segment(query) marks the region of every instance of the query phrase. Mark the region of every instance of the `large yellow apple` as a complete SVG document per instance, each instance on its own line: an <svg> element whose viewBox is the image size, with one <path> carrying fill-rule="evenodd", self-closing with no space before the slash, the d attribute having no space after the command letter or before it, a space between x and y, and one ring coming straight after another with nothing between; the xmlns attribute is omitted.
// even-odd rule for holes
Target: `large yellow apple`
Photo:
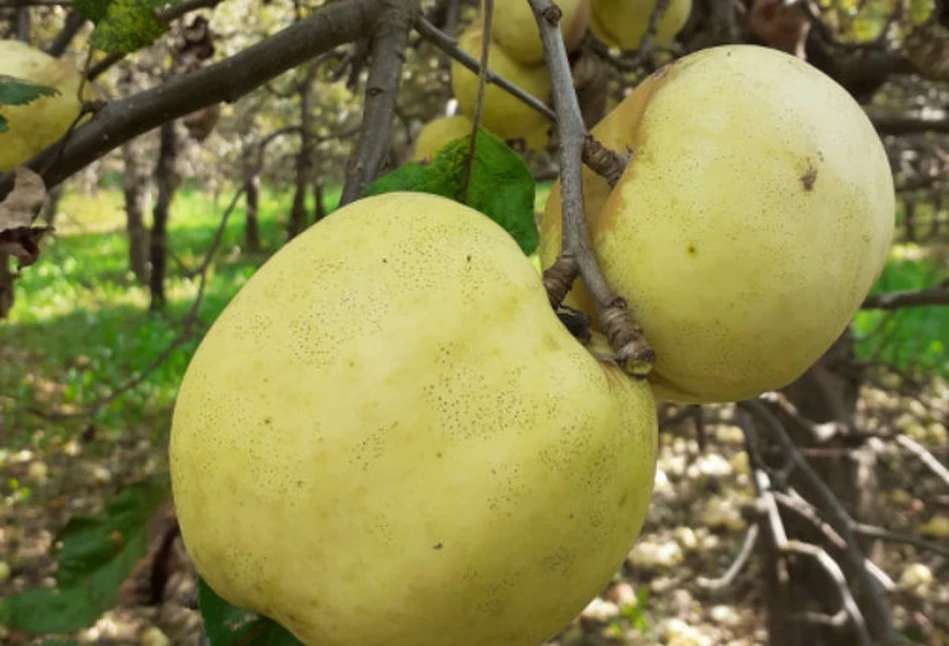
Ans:
<svg viewBox="0 0 949 646"><path fill-rule="evenodd" d="M548 140L548 121L544 116L496 85L488 84L485 89L482 111L482 126L504 141L523 139L530 150L543 150ZM507 54L497 43L492 41L489 45L488 68L543 102L547 102L550 97L550 82L548 70L544 65L529 66L518 62ZM474 116L479 76L454 60L451 65L451 83L453 94L463 112L470 117ZM483 35L483 22L479 17L465 29L459 38L459 45L461 49L480 61Z"/></svg>
<svg viewBox="0 0 949 646"><path fill-rule="evenodd" d="M495 3L492 19L492 39L500 45L508 56L521 63L533 65L544 62L544 51L537 24L529 0L503 0ZM581 42L586 32L589 14L589 0L557 0L556 3L562 12L560 29L567 51L575 49Z"/></svg>
<svg viewBox="0 0 949 646"><path fill-rule="evenodd" d="M646 513L654 476L657 436L655 403L646 382L629 379L614 363L602 361L569 334L549 306L541 278L511 236L484 215L446 198L420 193L392 193L352 202L299 235L259 269L225 309L200 344L181 383L173 418L169 456L174 498L184 541L200 575L226 600L278 620L308 646L538 646L568 624L607 583L634 543Z"/></svg>
<svg viewBox="0 0 949 646"><path fill-rule="evenodd" d="M55 88L59 94L40 98L27 104L14 106L6 105L0 106L0 112L7 121L10 129L0 134L0 173L7 172L15 166L24 162L61 138L79 114L81 106L78 93L81 77L80 73L66 62L53 57L18 40L0 40L0 75L6 75ZM98 96L93 87L86 83L83 94L84 100L93 100Z"/></svg>
<svg viewBox="0 0 949 646"><path fill-rule="evenodd" d="M471 134L473 130L473 123L467 116L461 115L443 117L435 119L423 126L416 138L412 160L419 161L432 158L442 148L451 142Z"/></svg>
<svg viewBox="0 0 949 646"><path fill-rule="evenodd" d="M614 191L594 173L584 170L585 206L596 256L610 284L627 300L658 357L650 378L657 397L675 402L739 401L787 385L812 365L844 330L884 266L894 227L894 187L886 153L871 123L856 101L831 79L796 57L768 48L738 44L699 51L655 72L593 130L593 135L614 150L632 152L630 161ZM550 266L560 249L560 185L554 185L542 223L540 253L544 266ZM589 295L578 283L567 302L593 313Z"/></svg>
<svg viewBox="0 0 949 646"><path fill-rule="evenodd" d="M625 50L634 50L638 48L646 31L656 4L656 0L590 0L589 30L596 39L609 46ZM692 0L671 0L659 21L653 39L653 44L662 47L669 46L678 32L683 28L688 19L692 9Z"/></svg>

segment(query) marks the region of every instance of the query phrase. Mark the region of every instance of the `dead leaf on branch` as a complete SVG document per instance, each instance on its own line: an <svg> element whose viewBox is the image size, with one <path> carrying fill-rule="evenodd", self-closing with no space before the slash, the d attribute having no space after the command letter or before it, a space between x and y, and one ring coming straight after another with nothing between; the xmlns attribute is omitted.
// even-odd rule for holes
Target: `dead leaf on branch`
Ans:
<svg viewBox="0 0 949 646"><path fill-rule="evenodd" d="M39 209L46 200L46 189L44 180L40 175L23 166L16 166L14 188L0 204L0 254L10 254L18 259L18 269L35 263L39 254L39 242L43 235L52 230L50 226L33 226L33 222Z"/></svg>

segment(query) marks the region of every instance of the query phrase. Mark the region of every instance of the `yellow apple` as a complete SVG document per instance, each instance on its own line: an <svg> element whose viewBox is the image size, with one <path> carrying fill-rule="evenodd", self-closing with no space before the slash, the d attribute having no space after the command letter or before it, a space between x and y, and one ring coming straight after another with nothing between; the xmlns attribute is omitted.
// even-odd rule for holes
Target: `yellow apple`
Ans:
<svg viewBox="0 0 949 646"><path fill-rule="evenodd" d="M503 0L494 3L494 9L492 23L492 39L501 46L509 57L521 63L532 65L544 62L544 52L536 20L528 0ZM586 32L589 13L589 0L557 0L556 3L562 12L560 29L567 51L575 49L581 42Z"/></svg>
<svg viewBox="0 0 949 646"><path fill-rule="evenodd" d="M463 204L425 193L391 193L354 201L305 231L266 262L228 305L201 342L182 381L173 416L169 457L174 499L185 544L202 578L224 599L277 620L308 646L484 646L537 646L564 628L609 581L631 549L646 514L654 477L657 439L656 408L647 382L629 379L614 363L601 360L591 350L608 353L600 336L589 349L569 334L550 307L539 275L515 242L499 225Z"/></svg>
<svg viewBox="0 0 949 646"><path fill-rule="evenodd" d="M427 124L420 130L415 142L414 151L412 161L420 161L433 158L438 151L451 142L471 134L473 130L472 121L466 116L459 115L435 119Z"/></svg>
<svg viewBox="0 0 949 646"><path fill-rule="evenodd" d="M530 150L543 150L548 140L548 121L544 116L496 85L488 84L485 88L484 101L482 111L482 126L503 141L523 139ZM547 68L543 65L528 66L513 60L496 42L490 42L488 68L510 81L542 102L547 102L550 97L550 81ZM474 116L479 76L454 60L451 65L451 83L453 94L463 112L470 117ZM479 17L465 29L458 40L461 49L480 61L483 32L483 23Z"/></svg>
<svg viewBox="0 0 949 646"><path fill-rule="evenodd" d="M683 402L734 401L786 386L812 365L844 330L884 266L894 230L895 197L891 171L883 145L863 110L843 88L812 66L781 51L749 45L733 45L702 50L661 69L645 81L591 132L614 151L631 151L631 159L614 191L591 171L584 169L585 207L597 259L608 281L627 301L658 356L650 378L659 399ZM546 268L560 251L560 185L555 183L542 221L540 255ZM582 284L575 285L568 302L592 314L593 306Z"/></svg>
<svg viewBox="0 0 949 646"><path fill-rule="evenodd" d="M15 166L24 162L61 138L79 114L82 105L77 93L82 78L80 73L66 62L53 57L18 40L0 40L0 74L55 88L59 94L43 97L24 105L0 105L0 114L8 121L9 130L0 134L0 173L7 172ZM89 83L84 86L83 100L97 99L97 93Z"/></svg>
<svg viewBox="0 0 949 646"><path fill-rule="evenodd" d="M606 45L624 50L634 50L638 48L647 29L650 18L656 6L656 0L590 0L591 4L588 26L594 37ZM665 47L671 44L675 36L684 26L689 17L692 7L692 0L671 0L659 21L652 41L654 45Z"/></svg>

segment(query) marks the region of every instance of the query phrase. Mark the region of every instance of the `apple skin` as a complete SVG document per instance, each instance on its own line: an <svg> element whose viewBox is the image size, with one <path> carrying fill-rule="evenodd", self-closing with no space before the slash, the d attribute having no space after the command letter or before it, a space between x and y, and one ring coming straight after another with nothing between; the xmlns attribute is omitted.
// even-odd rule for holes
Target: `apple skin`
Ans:
<svg viewBox="0 0 949 646"><path fill-rule="evenodd" d="M537 25L531 6L527 0L504 0L494 3L494 12L492 22L492 39L501 46L509 57L523 64L530 65L544 64L544 52ZM557 4L562 12L560 28L566 49L571 52L578 47L587 31L589 15L589 0L558 0Z"/></svg>
<svg viewBox="0 0 949 646"><path fill-rule="evenodd" d="M549 125L547 118L501 88L493 84L487 84L485 88L481 126L505 142L522 139L528 149L538 151L544 149L549 139ZM549 101L551 89L548 69L544 66L527 66L510 57L496 42L490 42L488 67L492 70L543 102ZM456 61L452 61L450 70L452 91L462 112L470 117L474 116L479 76ZM478 17L460 35L458 43L461 49L476 59L480 61L483 32L483 21Z"/></svg>
<svg viewBox="0 0 949 646"><path fill-rule="evenodd" d="M9 130L0 134L0 173L8 172L59 140L67 131L80 112L81 103L77 96L81 78L80 73L64 61L53 57L21 41L15 40L0 40L0 75L7 75L54 88L59 91L57 95L41 97L25 105L0 105L0 112L8 122ZM83 95L83 100L94 100L100 95L91 84L85 83Z"/></svg>
<svg viewBox="0 0 949 646"><path fill-rule="evenodd" d="M637 50L647 30L650 18L656 6L655 0L590 0L591 4L588 25L590 31L596 39L610 47L614 47L623 50ZM692 0L672 0L660 19L652 41L655 46L668 47L678 33L686 24L692 9Z"/></svg>
<svg viewBox="0 0 949 646"><path fill-rule="evenodd" d="M594 251L607 280L627 302L658 357L650 378L657 399L688 403L738 401L789 385L816 361L843 332L884 267L894 231L895 199L891 170L884 147L864 111L845 90L815 68L784 52L748 45L714 47L683 58L653 74L591 131L594 137L617 152L631 152L631 158L615 190L590 170L584 169L584 201ZM554 185L541 224L540 256L546 268L560 251L560 183ZM593 315L590 296L578 282L566 302Z"/></svg>
<svg viewBox="0 0 949 646"><path fill-rule="evenodd" d="M482 214L447 198L421 193L391 193L359 200L339 209L284 246L254 274L211 326L188 366L175 404L170 443L170 467L174 499L184 542L202 578L224 599L277 620L308 646L538 646L564 628L609 581L631 550L647 511L655 473L657 430L655 402L645 381L629 379L617 365L599 360L592 352L609 353L598 336L590 349L572 337L551 309L539 274L506 231Z"/></svg>

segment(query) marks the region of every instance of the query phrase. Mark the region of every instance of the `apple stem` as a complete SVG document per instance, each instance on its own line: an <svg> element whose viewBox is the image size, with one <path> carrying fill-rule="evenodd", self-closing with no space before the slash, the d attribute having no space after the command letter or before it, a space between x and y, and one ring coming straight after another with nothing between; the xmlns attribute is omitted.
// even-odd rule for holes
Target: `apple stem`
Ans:
<svg viewBox="0 0 949 646"><path fill-rule="evenodd" d="M647 375L656 359L640 328L630 318L625 300L613 292L599 267L594 254L585 216L582 188L583 151L589 139L577 99L565 45L559 27L562 12L552 0L528 0L534 13L543 45L546 63L551 77L552 97L557 118L561 177L562 227L562 252L551 268L544 272L544 282L553 307L558 307L578 274L582 278L594 302L600 324L615 353L614 359L629 374L639 377ZM617 160L613 160L614 170Z"/></svg>
<svg viewBox="0 0 949 646"><path fill-rule="evenodd" d="M624 154L620 154L605 146L588 133L583 144L583 161L588 167L606 180L611 188L617 184L632 154L628 151Z"/></svg>

